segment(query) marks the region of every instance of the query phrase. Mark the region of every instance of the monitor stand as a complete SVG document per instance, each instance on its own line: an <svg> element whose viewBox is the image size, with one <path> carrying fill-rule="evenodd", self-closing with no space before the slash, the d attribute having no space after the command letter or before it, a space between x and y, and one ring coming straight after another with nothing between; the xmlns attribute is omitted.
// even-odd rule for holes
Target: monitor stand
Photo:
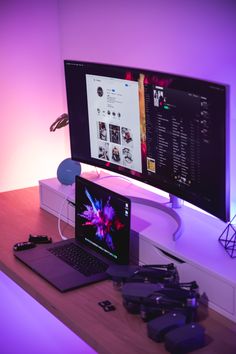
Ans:
<svg viewBox="0 0 236 354"><path fill-rule="evenodd" d="M166 213L173 218L177 222L177 227L173 234L173 240L175 241L181 236L182 232L183 225L182 224L182 220L178 213L174 209L181 208L182 200L171 194L169 196L169 201L162 203L143 197L139 197L130 195L126 195L133 203L145 205L153 208L158 209L163 212ZM96 168L96 171L82 173L82 177L93 181L99 184L101 182L106 179L114 178L118 178L124 180L132 185L132 179L118 174L109 174L102 170Z"/></svg>
<svg viewBox="0 0 236 354"><path fill-rule="evenodd" d="M182 220L178 213L172 208L174 207L168 206L172 203L163 204L156 201L153 201L149 199L139 197L127 195L128 198L130 198L131 202L135 203L140 204L158 209L165 213L166 213L172 217L176 221L177 225L177 227L172 236L174 241L175 241L181 236L182 232Z"/></svg>

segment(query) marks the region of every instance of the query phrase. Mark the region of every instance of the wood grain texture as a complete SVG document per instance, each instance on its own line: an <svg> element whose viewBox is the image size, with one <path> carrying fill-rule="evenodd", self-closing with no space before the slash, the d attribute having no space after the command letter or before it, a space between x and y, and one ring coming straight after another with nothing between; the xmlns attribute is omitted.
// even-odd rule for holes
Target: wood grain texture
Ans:
<svg viewBox="0 0 236 354"><path fill-rule="evenodd" d="M62 294L14 257L12 250L13 245L18 242L27 240L29 233L46 234L52 237L54 241L59 240L56 217L40 209L38 187L31 187L25 189L0 193L0 222L1 226L0 237L0 268L10 277L45 307L91 346L99 353L104 354L167 353L163 344L156 343L147 337L146 325L138 316L127 313L123 306L120 292L114 289L111 281L105 281ZM199 310L199 321L206 329L206 336L207 346L196 351L196 353L209 354L213 353L236 354L236 348L235 334L236 330L236 324L213 311L201 306ZM116 307L116 311L110 312L104 312L97 302L109 299ZM63 233L70 237L74 236L74 229L62 222Z"/></svg>

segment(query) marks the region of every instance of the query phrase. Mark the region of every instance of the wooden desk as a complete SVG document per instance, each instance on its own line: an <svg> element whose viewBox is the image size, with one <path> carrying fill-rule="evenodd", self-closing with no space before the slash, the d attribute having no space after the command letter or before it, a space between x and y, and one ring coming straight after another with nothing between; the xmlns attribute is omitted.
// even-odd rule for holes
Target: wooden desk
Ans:
<svg viewBox="0 0 236 354"><path fill-rule="evenodd" d="M0 222L1 226L0 239L0 268L10 277L53 314L97 351L102 354L162 353L166 353L164 345L156 343L147 337L146 325L138 316L127 313L122 304L121 294L113 288L112 284L109 280L63 294L58 291L14 257L12 251L12 247L14 243L27 240L29 233L46 234L52 237L54 241L59 240L56 217L39 208L39 199L38 186L25 189L2 193L0 195ZM200 323L206 328L208 345L196 352L205 354L216 353L232 354L236 352L236 344L235 340L236 324L211 310L201 307L199 311ZM116 311L110 312L105 312L98 306L98 302L107 299L116 305ZM63 223L63 232L69 236L73 236L74 232L73 228Z"/></svg>

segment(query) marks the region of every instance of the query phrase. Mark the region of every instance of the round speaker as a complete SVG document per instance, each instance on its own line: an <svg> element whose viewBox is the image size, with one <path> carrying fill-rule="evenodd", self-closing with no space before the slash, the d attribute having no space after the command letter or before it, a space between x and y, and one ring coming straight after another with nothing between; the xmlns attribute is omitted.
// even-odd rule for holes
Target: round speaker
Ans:
<svg viewBox="0 0 236 354"><path fill-rule="evenodd" d="M81 164L78 162L74 161L69 158L67 158L60 163L57 170L57 177L60 183L64 184L65 185L72 185L74 182L75 184L75 176L81 174Z"/></svg>

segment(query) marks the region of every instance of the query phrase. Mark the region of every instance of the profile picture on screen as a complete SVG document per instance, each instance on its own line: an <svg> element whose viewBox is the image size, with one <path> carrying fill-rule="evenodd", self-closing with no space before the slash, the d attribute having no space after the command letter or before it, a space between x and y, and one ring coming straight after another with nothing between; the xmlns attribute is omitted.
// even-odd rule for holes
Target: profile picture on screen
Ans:
<svg viewBox="0 0 236 354"><path fill-rule="evenodd" d="M112 160L117 163L120 162L121 158L120 150L118 146L114 145L116 146L113 146L112 151Z"/></svg>
<svg viewBox="0 0 236 354"><path fill-rule="evenodd" d="M121 130L122 139L122 143L123 145L127 145L131 146L133 141L131 129L130 129L126 127L122 127Z"/></svg>
<svg viewBox="0 0 236 354"><path fill-rule="evenodd" d="M99 97L102 97L103 95L103 88L102 87L98 87L97 89L97 93Z"/></svg>
<svg viewBox="0 0 236 354"><path fill-rule="evenodd" d="M110 141L113 143L119 144L121 143L121 139L120 126L115 125L111 124L109 124Z"/></svg>
<svg viewBox="0 0 236 354"><path fill-rule="evenodd" d="M98 137L100 140L104 140L107 141L107 127L105 122L99 122L101 121L97 122L98 128Z"/></svg>
<svg viewBox="0 0 236 354"><path fill-rule="evenodd" d="M163 107L165 100L163 90L156 90L156 88L153 92L154 98L154 106L159 107Z"/></svg>
<svg viewBox="0 0 236 354"><path fill-rule="evenodd" d="M98 146L98 158L101 159L108 161L109 161L109 143L101 142L100 142Z"/></svg>

